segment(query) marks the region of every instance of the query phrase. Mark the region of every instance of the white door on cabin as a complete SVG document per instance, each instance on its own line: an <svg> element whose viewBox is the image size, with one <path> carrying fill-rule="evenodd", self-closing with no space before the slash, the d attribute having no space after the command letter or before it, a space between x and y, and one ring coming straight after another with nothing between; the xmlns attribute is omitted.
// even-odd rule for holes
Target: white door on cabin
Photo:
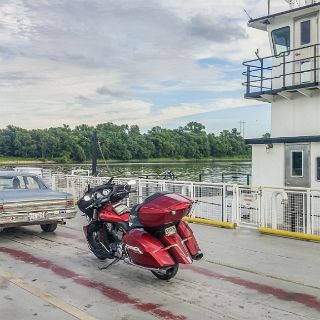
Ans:
<svg viewBox="0 0 320 320"><path fill-rule="evenodd" d="M294 69L295 73L294 80L295 85L307 84L308 83L317 82L319 78L319 71L314 69L319 68L319 58L314 58L319 54L319 50L318 29L318 16L310 16L295 20L294 45Z"/></svg>

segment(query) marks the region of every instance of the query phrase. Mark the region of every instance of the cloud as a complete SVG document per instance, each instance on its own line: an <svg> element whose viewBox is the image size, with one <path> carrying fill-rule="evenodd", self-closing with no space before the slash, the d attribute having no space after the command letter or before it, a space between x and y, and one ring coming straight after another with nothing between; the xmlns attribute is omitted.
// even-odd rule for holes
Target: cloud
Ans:
<svg viewBox="0 0 320 320"><path fill-rule="evenodd" d="M127 95L128 94L122 91L114 90L110 89L105 86L102 86L96 90L97 93L101 95L105 95L113 97L123 97Z"/></svg>
<svg viewBox="0 0 320 320"><path fill-rule="evenodd" d="M199 14L191 18L190 27L189 27L191 34L205 38L205 39L219 43L223 43L248 38L247 32L246 31L241 24L236 21L231 20L224 18L214 19L216 18Z"/></svg>

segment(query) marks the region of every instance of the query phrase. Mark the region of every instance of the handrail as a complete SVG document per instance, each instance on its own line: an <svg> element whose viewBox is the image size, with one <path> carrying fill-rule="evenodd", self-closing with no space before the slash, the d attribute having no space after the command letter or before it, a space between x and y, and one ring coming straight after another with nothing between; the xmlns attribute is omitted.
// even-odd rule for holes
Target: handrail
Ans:
<svg viewBox="0 0 320 320"><path fill-rule="evenodd" d="M257 94L257 97L265 91L271 91L274 89L279 90L277 89L287 88L288 80L291 76L291 83L293 83L293 75L298 75L310 73L310 83L316 83L319 81L320 59L319 49L320 47L320 43L315 44L289 50L284 52L279 55L273 55L244 62L242 63L248 69L241 74L246 77L246 81L241 84L247 87L246 94L248 96L253 96L250 94ZM305 62L310 61L310 67L305 70L292 70L294 63ZM314 50L305 57L298 57L290 54L298 51L305 50L310 48ZM277 79L282 79L282 83L277 88L273 88L274 83L272 82ZM278 69L278 74L274 76L271 72L276 69ZM276 61L275 59L281 59L277 64L270 65ZM304 82L299 84L305 84Z"/></svg>
<svg viewBox="0 0 320 320"><path fill-rule="evenodd" d="M278 55L274 55L268 56L263 58L250 60L243 62L243 65L246 66L246 62L247 63L255 61L259 61L261 59L275 58L273 57L279 58L283 56L283 55L287 56L290 55L291 52L299 51L305 49L317 46L320 46L320 43L316 43L318 44L308 45L310 46L305 46L298 48L293 49L286 51L285 51Z"/></svg>

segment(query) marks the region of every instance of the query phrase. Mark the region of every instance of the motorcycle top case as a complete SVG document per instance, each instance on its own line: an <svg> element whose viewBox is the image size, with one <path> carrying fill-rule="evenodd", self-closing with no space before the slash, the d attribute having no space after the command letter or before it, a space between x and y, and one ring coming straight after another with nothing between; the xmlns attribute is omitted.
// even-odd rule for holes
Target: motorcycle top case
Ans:
<svg viewBox="0 0 320 320"><path fill-rule="evenodd" d="M171 193L159 192L145 199L145 200L137 209L137 214L140 222L143 226L148 227L155 227L176 222L180 220L189 213L192 205L192 200L185 196L175 193Z"/></svg>

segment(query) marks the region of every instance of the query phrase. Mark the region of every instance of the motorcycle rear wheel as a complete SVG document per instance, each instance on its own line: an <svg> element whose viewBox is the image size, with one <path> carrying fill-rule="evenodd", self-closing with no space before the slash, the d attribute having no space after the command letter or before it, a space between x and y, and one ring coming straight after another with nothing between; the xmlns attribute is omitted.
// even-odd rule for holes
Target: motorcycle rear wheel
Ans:
<svg viewBox="0 0 320 320"><path fill-rule="evenodd" d="M167 273L163 273L155 271L151 271L158 279L163 280L167 280L167 281L174 277L177 273L180 265L176 264L170 268L165 272Z"/></svg>
<svg viewBox="0 0 320 320"><path fill-rule="evenodd" d="M106 244L102 244L99 238L100 238L100 234L99 233L101 232L100 228L98 224L92 224L88 226L87 233L87 240L90 248L92 252L98 259L103 260L107 259L111 259L115 258L105 249L107 248L108 250L108 246Z"/></svg>

